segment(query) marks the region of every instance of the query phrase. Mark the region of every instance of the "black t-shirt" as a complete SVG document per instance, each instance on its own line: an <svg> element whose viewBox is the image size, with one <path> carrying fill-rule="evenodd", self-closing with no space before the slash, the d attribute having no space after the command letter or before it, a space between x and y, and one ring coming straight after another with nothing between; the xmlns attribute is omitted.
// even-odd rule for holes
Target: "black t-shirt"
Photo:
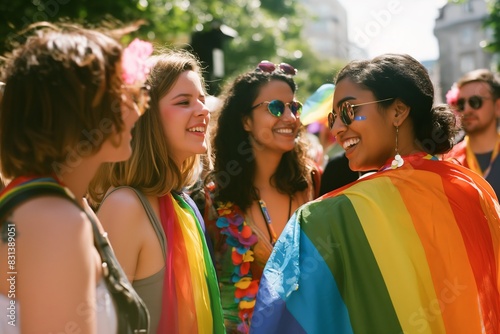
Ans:
<svg viewBox="0 0 500 334"><path fill-rule="evenodd" d="M322 174L321 180L320 191L320 195L322 195L341 187L354 181L358 179L360 174L359 172L352 171L349 167L349 160L346 158L344 150L331 157L326 166Z"/></svg>
<svg viewBox="0 0 500 334"><path fill-rule="evenodd" d="M497 196L500 196L500 164L499 159L500 155L498 155L493 162L490 170L486 178L486 179L490 184L493 188ZM490 163L492 152L480 154L475 154L477 160L479 164L482 171L484 172L488 167Z"/></svg>

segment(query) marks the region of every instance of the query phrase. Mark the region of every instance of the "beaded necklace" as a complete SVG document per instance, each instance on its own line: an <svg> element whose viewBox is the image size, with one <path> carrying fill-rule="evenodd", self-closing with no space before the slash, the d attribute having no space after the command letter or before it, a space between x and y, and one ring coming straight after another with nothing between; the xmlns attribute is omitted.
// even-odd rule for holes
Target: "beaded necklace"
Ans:
<svg viewBox="0 0 500 334"><path fill-rule="evenodd" d="M265 221L267 230L270 236L270 242L272 246L274 246L277 240L277 235L271 223L271 219L265 203L262 199L258 199L260 210ZM288 216L287 220L289 220L291 215L292 198L293 197L289 196L289 203Z"/></svg>

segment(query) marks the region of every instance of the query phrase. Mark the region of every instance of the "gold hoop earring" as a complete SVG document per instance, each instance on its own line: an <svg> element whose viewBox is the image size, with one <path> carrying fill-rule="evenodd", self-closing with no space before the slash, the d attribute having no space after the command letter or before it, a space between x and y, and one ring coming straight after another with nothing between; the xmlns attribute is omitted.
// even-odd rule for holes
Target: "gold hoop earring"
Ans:
<svg viewBox="0 0 500 334"><path fill-rule="evenodd" d="M401 156L398 151L398 140L399 126L396 126L396 138L395 155L394 159L391 164L391 168L394 169L398 168L402 166L403 166L404 162L403 158Z"/></svg>

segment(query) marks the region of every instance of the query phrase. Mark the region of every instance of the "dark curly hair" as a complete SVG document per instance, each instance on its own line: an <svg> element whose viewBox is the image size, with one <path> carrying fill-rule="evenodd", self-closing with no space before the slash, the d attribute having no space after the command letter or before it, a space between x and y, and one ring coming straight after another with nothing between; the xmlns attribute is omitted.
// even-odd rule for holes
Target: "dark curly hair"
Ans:
<svg viewBox="0 0 500 334"><path fill-rule="evenodd" d="M297 87L292 77L281 72L277 71L271 73L255 71L250 71L239 76L227 87L222 98L223 102L214 131L212 146L214 162L214 168L208 175L207 182L214 181L216 185L215 201L230 201L236 204L244 211L248 208L258 195L253 184L254 180L256 164L249 138L249 133L243 128L243 119L252 114L252 106L262 87L271 81L277 80L285 82L295 94ZM301 138L303 130L301 128L294 150L284 153L276 171L272 177L271 182L281 192L291 196L297 192L305 190L308 186L308 176L311 170L307 163L305 143Z"/></svg>
<svg viewBox="0 0 500 334"><path fill-rule="evenodd" d="M385 54L370 60L354 61L345 66L338 74L335 80L336 84L347 77L354 83L361 85L372 92L378 100L393 98L399 99L410 108L410 117L413 123L416 138L421 147L429 154L440 154L448 152L453 146L458 129L455 116L446 104L433 107L434 99L434 89L426 68L411 56L403 54ZM380 102L381 106L386 107L394 101Z"/></svg>

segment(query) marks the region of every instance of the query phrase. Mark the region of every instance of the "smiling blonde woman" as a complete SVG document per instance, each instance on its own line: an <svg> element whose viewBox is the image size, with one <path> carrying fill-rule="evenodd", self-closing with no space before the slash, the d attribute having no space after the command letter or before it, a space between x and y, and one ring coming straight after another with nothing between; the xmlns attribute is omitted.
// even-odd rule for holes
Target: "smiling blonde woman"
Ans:
<svg viewBox="0 0 500 334"><path fill-rule="evenodd" d="M192 55L183 51L171 51L150 58L151 68L146 84L150 87L150 108L133 129L132 136L133 155L128 161L105 166L91 185L91 195L95 203L100 203L97 213L107 231L118 258L128 277L150 311L152 333L224 333L224 328L218 287L214 268L204 234L204 223L195 203L182 191L197 180L199 173L199 156L207 151L207 131L210 115L205 103L205 89L198 62Z"/></svg>

